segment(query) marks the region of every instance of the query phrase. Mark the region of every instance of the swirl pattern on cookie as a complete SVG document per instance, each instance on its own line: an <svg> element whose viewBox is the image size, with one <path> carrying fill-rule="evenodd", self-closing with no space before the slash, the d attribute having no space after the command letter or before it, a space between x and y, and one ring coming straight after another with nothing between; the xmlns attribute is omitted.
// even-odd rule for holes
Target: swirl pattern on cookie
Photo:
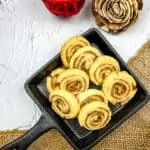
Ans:
<svg viewBox="0 0 150 150"><path fill-rule="evenodd" d="M119 104L119 105L123 105L127 103L133 98L137 91L136 82L132 76L125 71L121 71L123 72L114 72L109 75L104 81L102 89L103 89L105 95L110 102L114 105Z"/></svg>
<svg viewBox="0 0 150 150"><path fill-rule="evenodd" d="M65 66L69 67L70 61L70 60L75 53L76 52L81 48L86 46L90 46L90 44L84 37L80 36L73 36L75 37L71 37L68 41L65 42L61 49L61 57L62 61Z"/></svg>
<svg viewBox="0 0 150 150"><path fill-rule="evenodd" d="M98 85L102 85L102 84L104 80L111 72L116 71L116 72L120 71L120 67L118 62L117 61L117 60L112 57L104 55L99 57L95 60L95 61L91 66L89 72L90 79L94 84Z"/></svg>
<svg viewBox="0 0 150 150"><path fill-rule="evenodd" d="M101 53L96 48L89 46L85 46L87 47L84 47L78 50L73 56L70 61L70 68L76 68L81 69L87 72L88 72L88 71L95 59L99 56L101 56Z"/></svg>
<svg viewBox="0 0 150 150"><path fill-rule="evenodd" d="M86 104L81 107L78 117L78 119L80 126L85 128L89 130L97 130L105 127L109 122L111 118L112 113L111 112L110 108L103 102L99 101L91 101L91 102Z"/></svg>
<svg viewBox="0 0 150 150"><path fill-rule="evenodd" d="M56 70L52 71L50 75L48 77L47 75L46 83L47 89L49 93L54 90L60 89L59 88L59 84L57 82L57 78L60 74L66 70L65 68L57 68Z"/></svg>
<svg viewBox="0 0 150 150"><path fill-rule="evenodd" d="M78 115L80 108L79 102L77 98L71 93L66 91L60 90L57 90L53 91L50 95L49 101L50 99L52 109L61 117L67 119L72 119L76 117Z"/></svg>
<svg viewBox="0 0 150 150"><path fill-rule="evenodd" d="M58 83L59 83L59 87L61 90L65 90L74 94L75 94L75 95L80 93L88 89L89 85L89 78L87 74L83 71L78 69L69 69L59 75L57 79Z"/></svg>

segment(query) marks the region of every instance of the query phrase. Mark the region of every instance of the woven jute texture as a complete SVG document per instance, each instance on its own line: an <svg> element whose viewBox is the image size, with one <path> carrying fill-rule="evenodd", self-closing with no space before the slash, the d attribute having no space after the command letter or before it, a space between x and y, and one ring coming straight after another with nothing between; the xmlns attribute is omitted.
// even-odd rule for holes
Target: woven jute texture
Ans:
<svg viewBox="0 0 150 150"><path fill-rule="evenodd" d="M120 127L106 137L96 145L93 149L94 150L150 150L150 102L129 119ZM131 68L143 82L146 87L150 92L150 41L149 41L141 47L138 53L135 57L131 58L129 62L128 63ZM42 136L29 147L29 150L72 150L71 146L67 143L65 139L56 131L52 130ZM1 131L0 134L0 147L25 133L27 131L22 131L14 130L12 131Z"/></svg>

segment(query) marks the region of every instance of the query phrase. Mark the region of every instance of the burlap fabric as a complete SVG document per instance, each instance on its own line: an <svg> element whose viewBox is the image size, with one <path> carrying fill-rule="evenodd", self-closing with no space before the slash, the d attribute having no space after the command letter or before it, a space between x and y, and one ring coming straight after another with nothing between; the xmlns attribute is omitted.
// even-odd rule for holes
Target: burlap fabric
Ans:
<svg viewBox="0 0 150 150"><path fill-rule="evenodd" d="M149 103L145 106L138 112L112 133L105 138L94 147L93 150L150 150L150 103ZM134 72L138 75L150 92L150 41L149 41L139 50L138 54L129 61L129 65ZM71 146L67 143L65 139L56 131L52 130L45 134L32 144L29 148L29 150L72 150ZM0 147L25 133L25 131L20 131L14 130L12 131L4 131L0 132Z"/></svg>

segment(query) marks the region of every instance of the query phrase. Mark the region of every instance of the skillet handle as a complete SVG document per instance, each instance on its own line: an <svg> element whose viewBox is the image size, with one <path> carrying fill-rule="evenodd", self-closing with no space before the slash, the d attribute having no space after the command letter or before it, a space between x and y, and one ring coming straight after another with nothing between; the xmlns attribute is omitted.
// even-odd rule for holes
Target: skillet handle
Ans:
<svg viewBox="0 0 150 150"><path fill-rule="evenodd" d="M37 138L50 129L54 128L56 126L54 121L52 120L49 121L49 119L48 121L44 115L42 115L38 122L34 125L35 126L31 128L26 134L12 142L1 148L1 150L26 150Z"/></svg>

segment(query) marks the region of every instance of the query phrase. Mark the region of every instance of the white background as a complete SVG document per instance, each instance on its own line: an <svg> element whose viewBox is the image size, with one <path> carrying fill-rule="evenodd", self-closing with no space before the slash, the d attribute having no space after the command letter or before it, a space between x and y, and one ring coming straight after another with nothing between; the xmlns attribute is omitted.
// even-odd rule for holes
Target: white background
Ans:
<svg viewBox="0 0 150 150"><path fill-rule="evenodd" d="M57 17L49 13L43 4L41 0L1 0L0 9L0 129L26 128L30 128L40 117L40 112L31 99L27 95L24 90L23 85L27 78L35 72L39 68L50 59L54 56L60 51L60 47L64 41L69 37L73 35L81 33L85 31L91 27L96 27L93 17L91 13L91 0L86 0L86 4L82 10L80 14L74 17L66 19ZM118 52L123 58L126 61L132 56L136 53L141 44L147 40L150 36L150 0L144 0L144 7L136 24L127 31L118 35L112 35L105 33L104 34L111 44L115 47Z"/></svg>

